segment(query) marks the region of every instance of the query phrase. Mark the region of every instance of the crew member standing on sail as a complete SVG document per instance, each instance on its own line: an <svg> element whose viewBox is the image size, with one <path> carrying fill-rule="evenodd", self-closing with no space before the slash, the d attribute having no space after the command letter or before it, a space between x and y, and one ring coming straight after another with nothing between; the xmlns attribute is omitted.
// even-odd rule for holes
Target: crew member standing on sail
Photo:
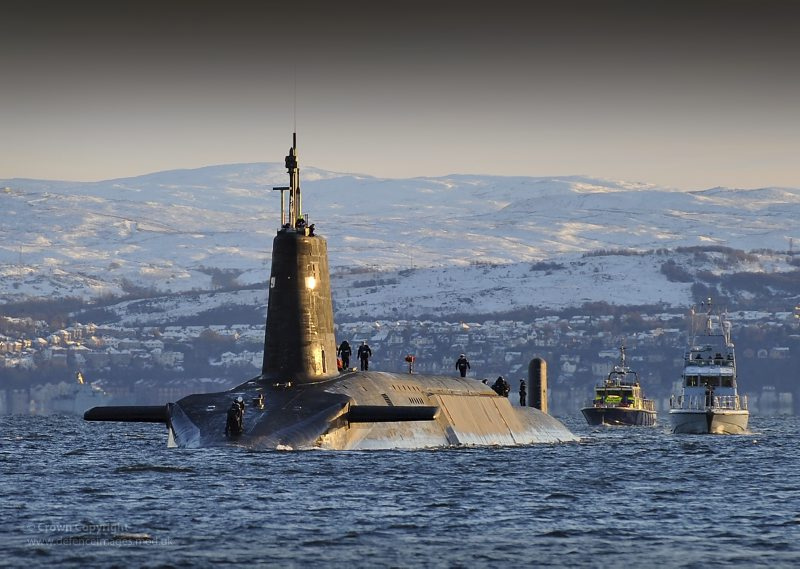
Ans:
<svg viewBox="0 0 800 569"><path fill-rule="evenodd" d="M361 346L359 346L357 354L360 360L361 364L361 371L367 371L369 367L368 361L372 354L372 352L366 341L363 341Z"/></svg>

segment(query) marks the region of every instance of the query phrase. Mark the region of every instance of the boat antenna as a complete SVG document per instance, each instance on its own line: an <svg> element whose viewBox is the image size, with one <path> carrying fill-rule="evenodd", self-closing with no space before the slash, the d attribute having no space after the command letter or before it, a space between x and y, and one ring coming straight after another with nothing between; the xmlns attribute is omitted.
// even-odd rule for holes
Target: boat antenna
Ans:
<svg viewBox="0 0 800 569"><path fill-rule="evenodd" d="M731 322L727 318L727 314L725 314L721 317L720 322L723 334L724 341L726 346L729 346L731 343Z"/></svg>

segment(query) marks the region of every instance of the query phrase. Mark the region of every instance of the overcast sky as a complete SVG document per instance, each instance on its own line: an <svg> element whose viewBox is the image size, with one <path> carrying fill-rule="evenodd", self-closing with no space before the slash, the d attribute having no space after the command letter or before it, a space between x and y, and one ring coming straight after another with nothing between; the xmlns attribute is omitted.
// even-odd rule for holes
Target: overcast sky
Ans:
<svg viewBox="0 0 800 569"><path fill-rule="evenodd" d="M582 174L693 189L722 185L731 187L800 186L800 2L764 0L692 1L441 1L365 2L335 1L259 2L213 1L108 2L4 0L0 26L0 178L20 177L94 180L223 163L283 160L296 119L301 165L391 178L466 173L540 176Z"/></svg>

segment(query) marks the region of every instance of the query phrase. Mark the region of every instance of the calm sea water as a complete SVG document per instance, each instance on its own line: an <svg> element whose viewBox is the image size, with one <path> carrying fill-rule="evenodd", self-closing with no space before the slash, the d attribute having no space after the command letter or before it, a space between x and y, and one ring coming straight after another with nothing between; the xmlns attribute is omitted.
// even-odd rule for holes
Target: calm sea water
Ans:
<svg viewBox="0 0 800 569"><path fill-rule="evenodd" d="M227 563L273 567L511 567L620 567L640 565L670 567L800 567L800 419L751 417L751 434L739 436L670 435L665 428L589 428L578 416L563 419L583 439L579 443L522 447L359 452L297 451L252 452L241 449L167 449L165 431L154 425L86 423L75 417L0 417L0 566L118 567L196 567Z"/></svg>

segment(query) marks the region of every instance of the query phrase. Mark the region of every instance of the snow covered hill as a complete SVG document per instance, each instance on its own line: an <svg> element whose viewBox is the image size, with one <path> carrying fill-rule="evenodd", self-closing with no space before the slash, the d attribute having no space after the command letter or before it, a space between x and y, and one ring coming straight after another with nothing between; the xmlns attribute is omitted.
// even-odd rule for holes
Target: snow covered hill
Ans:
<svg viewBox="0 0 800 569"><path fill-rule="evenodd" d="M545 262L498 265L478 263L462 267L440 267L382 271L359 270L333 273L332 288L337 321L352 320L362 321L419 318L450 319L458 317L466 319L476 315L508 314L530 308L547 311L598 303L626 306L662 305L684 310L692 303L692 285L712 275L755 273L774 275L781 273L796 275L797 267L787 264L785 255L765 253L744 256L684 249L677 252L662 250L633 254L628 251L589 254L585 257L567 253ZM251 289L177 295L123 302L106 308L107 320L127 326L160 326L191 322L230 323L230 313L235 312L241 323L262 324L266 315L267 292L263 286ZM747 298L747 291L722 289L728 298ZM672 273L664 270L665 264L680 267ZM675 273L685 278L676 281ZM788 310L794 304L784 303Z"/></svg>
<svg viewBox="0 0 800 569"><path fill-rule="evenodd" d="M542 302L565 304L627 296L632 303L685 303L688 284L669 282L657 271L662 261L631 257L624 267L582 254L601 249L668 249L697 245L721 245L738 249L788 249L790 238L800 238L800 190L787 187L741 190L718 188L695 192L577 176L553 177L512 177L455 175L438 178L384 179L305 168L301 171L304 210L329 242L331 270L341 275L333 281L338 308L354 315L374 302L407 307L417 313L482 306L486 308ZM12 179L0 181L0 237L0 290L4 303L31 297L96 297L144 288L162 292L209 290L219 285L220 274L242 285L262 283L267 280L272 239L279 224L279 198L270 188L288 182L283 164L261 163L214 166L91 183ZM397 282L384 287L354 287L352 283L389 271L376 280ZM530 270L533 262L551 261L567 268L551 271Z"/></svg>

